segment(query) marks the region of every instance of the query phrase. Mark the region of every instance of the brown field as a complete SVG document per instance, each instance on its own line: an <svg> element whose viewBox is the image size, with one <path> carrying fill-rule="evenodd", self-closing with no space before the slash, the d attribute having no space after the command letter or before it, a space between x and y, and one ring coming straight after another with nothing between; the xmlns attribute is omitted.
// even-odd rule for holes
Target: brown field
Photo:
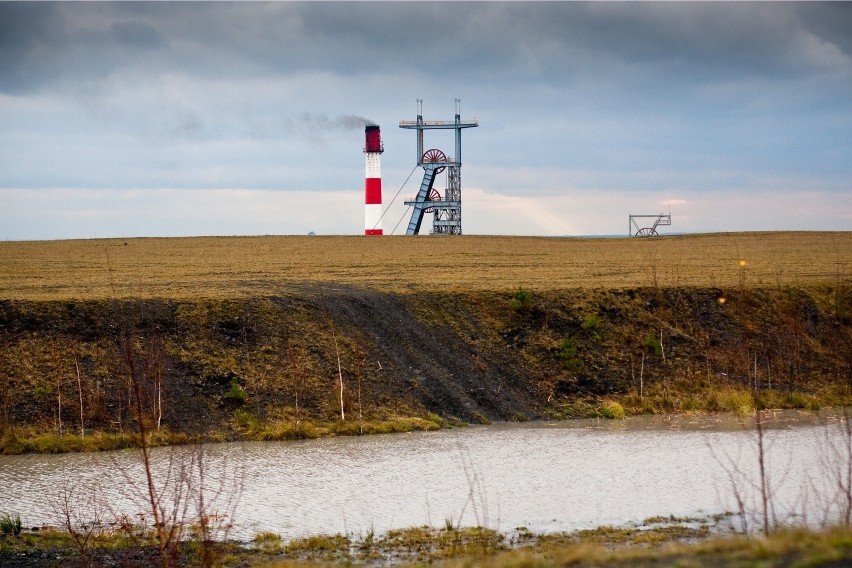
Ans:
<svg viewBox="0 0 852 568"><path fill-rule="evenodd" d="M769 232L686 235L644 239L503 237L467 236L456 238L425 237L294 236L105 239L22 242L0 242L0 299L36 300L118 298L216 298L272 295L315 284L343 284L388 291L431 290L454 291L595 288L614 289L649 286L756 287L832 285L848 281L852 272L852 232Z"/></svg>

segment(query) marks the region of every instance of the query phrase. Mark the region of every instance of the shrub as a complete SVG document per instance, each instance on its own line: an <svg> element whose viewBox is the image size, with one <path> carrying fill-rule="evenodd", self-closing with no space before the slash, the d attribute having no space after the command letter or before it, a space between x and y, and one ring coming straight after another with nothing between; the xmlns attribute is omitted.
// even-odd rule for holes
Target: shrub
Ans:
<svg viewBox="0 0 852 568"><path fill-rule="evenodd" d="M643 346L647 351L656 356L660 356L662 352L662 348L659 340L653 331L648 333L643 340L642 343Z"/></svg>
<svg viewBox="0 0 852 568"><path fill-rule="evenodd" d="M558 356L562 363L563 368L570 371L577 371L582 367L582 363L577 356L578 348L573 338L569 336L564 339L560 345L558 353Z"/></svg>
<svg viewBox="0 0 852 568"><path fill-rule="evenodd" d="M260 428L259 422L256 417L249 412L244 411L238 408L239 409L234 410L233 417L235 424L240 428L250 431L256 431Z"/></svg>
<svg viewBox="0 0 852 568"><path fill-rule="evenodd" d="M246 391L242 389L238 383L237 377L232 377L230 389L224 396L225 399L234 401L238 403L243 403L247 399L247 395Z"/></svg>
<svg viewBox="0 0 852 568"><path fill-rule="evenodd" d="M37 385L33 390L33 398L38 401L42 402L48 399L53 394L51 389L42 385Z"/></svg>
<svg viewBox="0 0 852 568"><path fill-rule="evenodd" d="M581 323L581 327L590 337L597 338L599 337L600 317L596 314L590 314L584 317Z"/></svg>
<svg viewBox="0 0 852 568"><path fill-rule="evenodd" d="M525 311L529 309L531 304L532 299L530 293L522 288L519 288L513 295L510 305L511 309L517 312Z"/></svg>

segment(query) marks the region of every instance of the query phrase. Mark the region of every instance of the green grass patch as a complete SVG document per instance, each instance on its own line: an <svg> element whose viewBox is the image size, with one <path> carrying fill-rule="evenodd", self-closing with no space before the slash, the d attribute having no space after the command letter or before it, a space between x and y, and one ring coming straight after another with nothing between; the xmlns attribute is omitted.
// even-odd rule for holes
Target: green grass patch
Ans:
<svg viewBox="0 0 852 568"><path fill-rule="evenodd" d="M284 550L283 540L279 534L267 531L256 534L252 541L255 546L265 554L281 554Z"/></svg>
<svg viewBox="0 0 852 568"><path fill-rule="evenodd" d="M547 411L548 417L560 420L569 419L593 418L598 417L597 405L583 400L576 400L555 405Z"/></svg>
<svg viewBox="0 0 852 568"><path fill-rule="evenodd" d="M522 288L518 288L513 294L510 303L510 308L516 312L524 312L530 309L532 302L532 296L528 291Z"/></svg>
<svg viewBox="0 0 852 568"><path fill-rule="evenodd" d="M9 455L32 453L53 454L58 453L107 451L140 447L140 439L137 433L114 433L95 431L84 436L77 434L64 434L44 433L27 436L23 435L19 436L9 431L0 441L0 454ZM189 443L192 439L186 434L172 432L166 429L150 432L147 445L152 446L176 445Z"/></svg>
<svg viewBox="0 0 852 568"><path fill-rule="evenodd" d="M634 393L613 397L623 406L626 415L660 414L669 413L684 414L697 413L730 412L743 417L753 415L755 408L755 401L763 409L802 409L816 411L824 406L819 396L795 392L791 394L777 390L763 390L756 396L748 389L730 387L706 388L697 392L683 393L671 388L667 395L656 389L641 398ZM836 399L843 407L848 401L839 395Z"/></svg>
<svg viewBox="0 0 852 568"><path fill-rule="evenodd" d="M581 361L578 356L578 347L575 339L569 336L564 338L560 344L557 355L561 362L563 368L568 371L573 372L579 371L583 366Z"/></svg>
<svg viewBox="0 0 852 568"><path fill-rule="evenodd" d="M22 524L20 516L17 514L13 516L10 514L5 513L0 516L0 533L7 535L11 535L16 536L20 534L22 530Z"/></svg>
<svg viewBox="0 0 852 568"><path fill-rule="evenodd" d="M374 548L388 556L392 556L412 562L432 562L443 559L484 554L489 555L506 548L505 535L491 529L480 527L456 527L446 522L443 528L424 526L392 530L382 537L376 540Z"/></svg>
<svg viewBox="0 0 852 568"><path fill-rule="evenodd" d="M598 412L602 417L610 419L625 419L625 411L622 405L614 401L604 400L598 410Z"/></svg>
<svg viewBox="0 0 852 568"><path fill-rule="evenodd" d="M229 391L224 395L224 399L231 401L238 404L242 404L247 400L248 396L247 392L240 386L237 378L232 376Z"/></svg>
<svg viewBox="0 0 852 568"><path fill-rule="evenodd" d="M351 545L351 540L346 536L338 534L334 535L318 535L295 539L291 541L284 546L284 554L306 559L318 559L331 560L342 557L348 556L349 549Z"/></svg>
<svg viewBox="0 0 852 568"><path fill-rule="evenodd" d="M332 436L350 436L438 430L449 426L448 422L433 414L424 417L412 416L391 416L381 419L352 419L345 421L329 421L284 419L265 421L261 421L249 413L238 409L234 415L234 421L243 438L258 441L308 439Z"/></svg>

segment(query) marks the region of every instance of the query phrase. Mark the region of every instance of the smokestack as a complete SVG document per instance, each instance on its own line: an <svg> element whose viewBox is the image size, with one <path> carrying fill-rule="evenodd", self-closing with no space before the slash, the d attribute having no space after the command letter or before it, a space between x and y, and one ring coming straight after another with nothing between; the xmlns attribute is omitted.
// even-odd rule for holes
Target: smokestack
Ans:
<svg viewBox="0 0 852 568"><path fill-rule="evenodd" d="M380 157L383 152L383 146L381 142L379 125L366 125L365 130L366 143L364 150L366 157L365 206L365 235L383 235L381 222L382 210L381 168Z"/></svg>

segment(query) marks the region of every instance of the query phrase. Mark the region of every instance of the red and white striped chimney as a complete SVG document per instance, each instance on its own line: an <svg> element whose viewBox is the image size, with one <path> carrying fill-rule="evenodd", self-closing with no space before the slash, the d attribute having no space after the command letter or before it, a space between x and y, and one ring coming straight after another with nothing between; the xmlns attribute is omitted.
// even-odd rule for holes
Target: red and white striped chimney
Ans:
<svg viewBox="0 0 852 568"><path fill-rule="evenodd" d="M380 136L380 129L378 125L367 125L365 129L366 144L364 150L366 158L365 203L365 235L383 235L381 220L382 210L381 165L380 157L383 152L383 147Z"/></svg>

